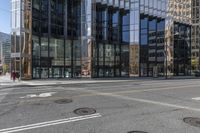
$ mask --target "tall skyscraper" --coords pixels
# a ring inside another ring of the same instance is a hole
[[[12,0],[12,52],[14,56],[12,59],[12,69],[20,72],[23,79],[32,78],[65,78],[88,77],[100,78],[101,77],[117,77],[140,76],[169,76],[191,75],[191,28],[192,24],[191,17],[191,0],[100,0],[22,0]]]
[[[9,67],[10,69],[10,63],[11,57],[10,59],[11,49],[11,39],[10,35],[9,35],[5,33],[0,32],[0,73],[4,72],[3,71],[3,67],[5,67],[9,70],[6,71],[8,72],[10,71]]]

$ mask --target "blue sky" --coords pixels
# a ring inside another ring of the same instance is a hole
[[[10,3],[11,4],[10,0],[0,0],[0,32],[9,33],[10,33],[11,28],[10,23],[10,9],[11,11],[10,7]]]

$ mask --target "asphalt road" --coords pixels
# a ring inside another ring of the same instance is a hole
[[[150,80],[124,81],[105,83],[88,83],[44,85],[32,85],[0,86],[0,133],[70,133],[129,133],[131,131],[143,131],[147,133],[200,133],[200,120],[188,121],[193,123],[188,124],[183,121],[184,118],[189,117],[200,118],[200,79],[184,79],[180,80]],[[75,114],[75,110],[81,108],[91,108],[97,110],[91,114],[87,114],[88,112],[83,111],[84,115]]]

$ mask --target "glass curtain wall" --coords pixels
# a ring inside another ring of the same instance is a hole
[[[129,54],[129,12],[121,9],[110,6],[103,5],[99,3],[96,6],[96,43],[93,47],[93,71],[92,76],[95,77],[111,77],[128,76],[129,66]]]
[[[166,43],[165,40],[165,26],[166,20],[164,19],[158,19],[157,22],[157,31],[156,36],[157,34],[157,40],[156,38],[157,42],[156,53],[156,57],[157,69],[156,67],[159,76],[164,76],[165,74],[165,67],[166,55],[167,57],[165,50]]]
[[[33,78],[64,78],[81,77],[82,71],[82,55],[81,57],[82,49],[81,30],[82,30],[81,26],[82,22],[81,20],[82,12],[84,12],[84,8],[82,6],[81,0],[64,0],[66,1],[54,0],[47,1],[45,0],[33,0],[33,20],[32,18],[33,24],[33,40],[32,38],[33,46],[33,50],[32,48],[33,54]]]
[[[188,25],[175,22],[174,25],[174,59],[174,75],[177,76],[186,76],[191,75],[191,26]]]
[[[72,71],[71,72],[71,77],[81,77],[81,37],[80,39],[81,35],[81,0],[67,0],[67,41],[68,43],[71,42],[71,66],[71,70],[68,69],[67,71]],[[70,44],[66,44],[69,46]],[[67,73],[69,72],[65,72]]]
[[[32,20],[33,25],[32,26],[32,35],[33,33],[32,42],[32,52],[33,58],[32,56],[33,68],[32,67],[33,74],[33,78],[60,78],[65,77],[65,72],[64,74],[65,66],[65,55],[64,26],[64,9],[65,1],[55,0],[45,1],[47,0],[32,0],[32,5],[33,3],[32,10],[33,10],[32,15],[33,19]]]
[[[148,76],[148,16],[141,16],[140,25],[140,76]]]
[[[130,66],[129,64],[130,68],[130,72],[129,70],[130,76],[139,76],[139,64],[140,52],[139,48],[140,49],[139,41],[140,39],[139,35],[140,25],[140,0],[130,0]]]
[[[121,71],[121,76],[124,77],[131,76],[129,75],[130,71],[130,57],[129,59],[130,51],[130,11],[125,10],[121,10],[120,15],[121,26],[119,27],[121,27],[119,31],[120,31],[120,35],[119,37],[120,41],[120,45],[116,48],[120,48],[121,47],[121,57],[120,56],[120,55],[116,56],[119,58],[121,58]]]
[[[41,73],[40,64],[41,51],[40,48],[41,48],[40,45],[40,38],[37,36],[33,36],[32,39],[32,48],[33,46],[32,50],[33,48],[32,53],[33,59],[32,57],[33,63],[32,61],[33,69],[33,77],[37,78],[41,78],[40,71]]]
[[[64,40],[60,39],[56,39],[52,38],[50,39],[49,48],[49,58],[50,62],[49,75],[50,79],[51,77],[54,78],[60,78],[64,77]]]
[[[141,16],[140,25],[140,76],[163,76],[164,74],[164,65],[165,55],[164,46],[165,46],[164,42],[165,34],[164,35],[165,29],[165,20],[160,18],[150,16],[142,14]]]
[[[95,0],[81,0],[81,17],[80,15],[81,21],[81,51],[80,49],[81,57],[81,77],[91,77],[92,67],[91,68],[92,56],[92,46],[95,42],[95,38],[93,34],[96,32],[94,27],[95,27],[96,18],[94,14],[95,10],[95,6],[96,2]]]
[[[167,8],[168,10],[166,18],[167,18],[166,23],[166,41],[167,47],[166,45],[167,57],[167,77],[169,78],[174,75],[175,76],[190,75],[191,73],[191,29],[192,11],[191,13],[192,7],[191,8],[193,0],[182,1],[184,0],[168,0],[167,3]],[[187,33],[186,31],[182,30],[187,30]],[[190,61],[190,63],[187,62]]]
[[[193,76],[197,70],[198,72],[200,69],[200,0],[193,0],[192,3],[192,25],[193,23],[192,28],[192,40],[191,44],[192,46],[192,50],[191,57],[192,55],[191,59],[192,71]]]

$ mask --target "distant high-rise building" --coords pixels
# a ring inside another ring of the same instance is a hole
[[[12,0],[12,52],[14,56],[12,59],[12,69],[21,73],[21,77],[25,79],[30,78],[64,78],[89,77],[114,77],[141,76],[151,76],[155,75],[162,76],[173,75],[177,76],[184,75],[191,75],[191,53],[192,1],[190,0],[61,0]]]
[[[7,65],[8,69],[8,71],[11,69],[9,69],[11,58],[10,59],[11,49],[11,36],[9,34],[1,33],[0,31],[0,69],[2,70],[0,70],[2,73],[3,65]]]

